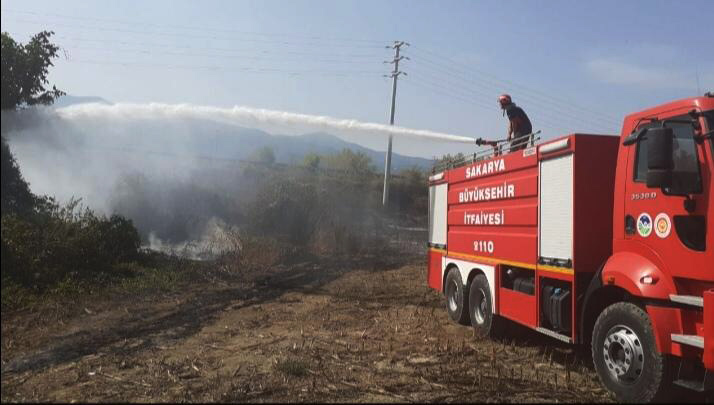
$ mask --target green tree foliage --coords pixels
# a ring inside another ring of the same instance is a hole
[[[413,167],[399,171],[392,179],[392,185],[390,195],[390,206],[408,217],[415,218],[421,218],[427,213],[428,207],[428,198],[427,175],[426,171],[417,167]]]
[[[114,215],[110,217],[98,216],[89,209],[80,207],[77,201],[71,201],[67,206],[60,206],[51,198],[34,196],[30,191],[4,138],[2,142],[1,203],[2,214],[1,251],[1,273],[3,286],[10,284],[36,290],[42,290],[64,280],[95,278],[113,274],[117,265],[134,261],[139,258],[140,239],[137,231],[130,220]],[[2,110],[11,110],[39,104],[50,104],[64,93],[55,87],[46,89],[48,70],[60,49],[49,41],[52,32],[44,31],[37,34],[25,45],[17,43],[5,31],[1,35],[2,55],[1,104]],[[3,303],[6,297],[6,291],[3,287]]]
[[[436,159],[435,164],[436,166],[452,165],[459,162],[464,160],[466,156],[462,153],[460,152],[453,155],[449,154],[445,154],[440,158]]]
[[[309,153],[304,156],[303,165],[310,171],[314,173],[315,172],[319,169],[320,164],[321,160],[321,156],[319,154],[313,153]]]
[[[276,160],[274,152],[272,148],[268,146],[263,147],[258,149],[252,154],[252,160],[256,162],[261,163],[268,165],[273,165]]]
[[[37,198],[30,192],[28,184],[21,175],[18,165],[11,153],[8,145],[4,139],[1,140],[2,147],[0,181],[0,213],[3,215],[13,213],[24,216],[30,213],[34,208],[36,204]]]
[[[1,110],[13,110],[24,105],[49,104],[64,93],[53,86],[51,90],[46,90],[48,69],[52,65],[52,59],[57,56],[58,47],[48,41],[53,32],[43,31],[35,35],[26,45],[18,43],[6,32],[1,33],[1,53],[0,57],[2,66],[1,89]],[[36,198],[30,191],[28,185],[21,175],[19,168],[4,138],[2,142],[1,207],[2,214],[13,213],[25,215],[34,209]]]
[[[332,155],[324,156],[322,160],[325,162],[325,166],[329,169],[341,171],[352,176],[367,176],[374,173],[376,169],[372,163],[370,158],[364,152],[356,152],[345,148],[339,153]]]
[[[1,34],[1,69],[2,74],[1,93],[1,110],[11,110],[25,105],[50,104],[57,98],[65,94],[53,85],[51,89],[47,89],[48,82],[47,78],[49,66],[53,66],[52,60],[57,56],[59,47],[50,42],[50,38],[54,33],[50,31],[42,31],[34,36],[27,44],[17,43],[6,31]]]
[[[320,213],[316,186],[277,176],[270,176],[260,187],[256,196],[251,217],[253,232],[260,235],[277,237],[299,246],[308,243],[314,232]]]
[[[8,280],[29,288],[40,290],[68,278],[77,279],[87,279],[104,275],[111,275],[116,265],[138,260],[140,239],[137,231],[131,221],[115,215],[108,217],[98,216],[88,209],[80,207],[77,199],[62,207],[49,199],[44,199],[41,209],[32,215],[25,218],[12,214],[2,216],[2,275],[3,283]]]

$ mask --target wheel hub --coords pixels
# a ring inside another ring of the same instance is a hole
[[[627,383],[634,383],[640,376],[642,372],[644,363],[644,353],[640,339],[629,327],[622,325],[617,325],[609,330],[606,336],[603,347],[603,354],[606,366],[613,377]]]
[[[447,289],[448,303],[449,308],[452,312],[457,310],[458,306],[457,296],[458,286],[456,282],[457,281],[451,281]]]
[[[474,306],[474,318],[478,324],[483,324],[485,320],[485,315],[487,307],[487,303],[486,303],[484,291],[481,289],[479,289],[477,297],[477,301]]]

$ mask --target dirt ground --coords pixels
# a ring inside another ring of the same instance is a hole
[[[401,258],[399,264],[358,259],[308,262],[276,268],[268,274],[246,276],[242,282],[198,282],[170,294],[136,297],[129,296],[63,305],[45,311],[2,313],[2,401],[116,402],[120,401],[341,402],[520,402],[524,401],[609,402],[613,399],[600,385],[586,358],[567,346],[526,329],[512,327],[513,340],[476,340],[470,328],[453,324],[446,314],[442,295],[426,287],[423,257]]]

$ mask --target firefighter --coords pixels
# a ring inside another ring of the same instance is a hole
[[[518,150],[525,149],[527,145],[527,141],[526,136],[532,133],[532,125],[526,113],[512,101],[511,96],[507,94],[502,94],[499,98],[499,103],[504,115],[507,115],[509,120],[508,133],[508,139],[511,143],[511,152]]]

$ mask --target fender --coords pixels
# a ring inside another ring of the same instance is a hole
[[[600,290],[609,286],[617,287],[622,290],[626,291],[629,295],[643,298],[647,301],[657,301],[670,303],[669,294],[677,293],[671,279],[663,274],[659,268],[649,260],[637,254],[629,252],[619,252],[610,257],[606,262],[601,265],[590,282],[583,297],[579,312],[579,342],[584,344],[586,321],[586,314],[589,309],[593,295]],[[642,279],[647,276],[657,280],[655,284],[644,284]]]
[[[658,266],[648,259],[638,254],[626,251],[613,254],[607,261],[604,266],[601,273],[600,279],[603,286],[611,285],[619,287],[625,290],[631,295],[648,299],[663,300],[669,301],[669,295],[677,292],[672,279],[666,274]],[[643,282],[649,277],[651,277],[652,283],[647,283]]]

